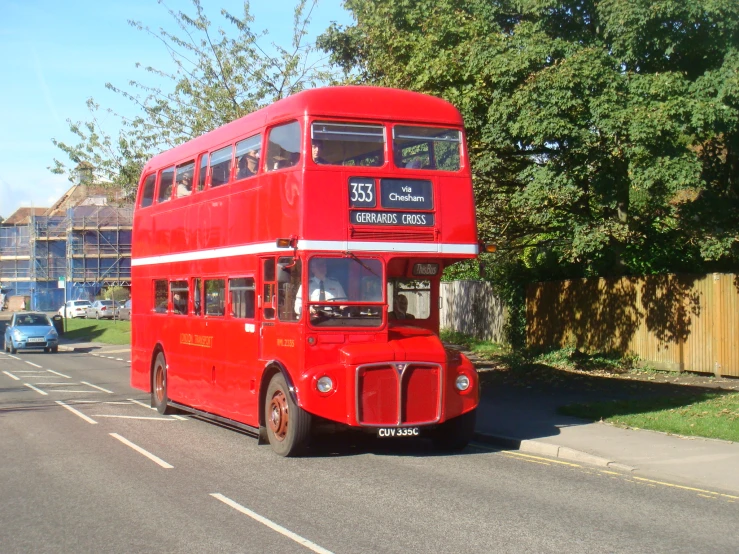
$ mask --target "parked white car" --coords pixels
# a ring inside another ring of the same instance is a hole
[[[86,317],[86,309],[91,306],[91,302],[86,300],[72,300],[67,302],[58,310],[58,314],[66,318],[82,318]]]

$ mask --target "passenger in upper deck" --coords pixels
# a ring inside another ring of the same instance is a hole
[[[314,162],[321,165],[330,164],[330,162],[323,157],[323,141],[318,139],[312,139],[312,157]]]
[[[239,159],[238,166],[237,179],[244,179],[256,175],[258,167],[258,157],[255,150],[250,150]]]
[[[181,176],[178,171],[177,184],[177,198],[182,197],[190,195],[192,192],[192,173],[183,173]]]

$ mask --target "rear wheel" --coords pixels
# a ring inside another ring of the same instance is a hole
[[[433,445],[436,449],[444,451],[458,451],[464,449],[473,438],[476,419],[476,409],[462,415],[447,421],[437,427],[432,436]]]
[[[287,457],[301,454],[307,445],[310,434],[311,416],[294,402],[291,396],[284,377],[281,373],[276,373],[272,378],[268,386],[265,404],[265,420],[268,440],[274,451],[279,455]]]
[[[168,401],[167,390],[167,379],[166,360],[163,353],[159,352],[155,360],[152,374],[151,401],[152,407],[156,408],[160,414],[165,415],[174,413],[175,409],[167,405]]]

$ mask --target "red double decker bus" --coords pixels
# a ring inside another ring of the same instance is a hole
[[[417,93],[374,87],[331,87],[301,92],[154,157],[143,169],[137,196],[132,250],[132,386],[151,393],[152,405],[164,414],[178,408],[248,430],[269,442],[279,455],[296,455],[307,445],[314,422],[360,427],[382,437],[429,436],[439,448],[456,449],[467,445],[473,433],[479,392],[475,367],[461,354],[445,349],[439,338],[439,282],[444,266],[478,255],[472,185],[461,114],[446,101]]]

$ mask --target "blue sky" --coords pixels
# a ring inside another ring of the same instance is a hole
[[[135,68],[136,62],[163,68],[169,67],[169,59],[165,50],[156,40],[128,25],[128,19],[140,21],[154,29],[171,26],[171,19],[165,7],[154,0],[128,0],[124,2],[96,0],[3,0],[0,22],[0,165],[0,216],[7,217],[21,206],[49,207],[71,184],[66,177],[52,174],[48,169],[55,157],[67,162],[62,152],[51,143],[52,138],[76,144],[74,136],[69,133],[66,120],[83,121],[89,119],[85,102],[91,96],[103,107],[108,107],[131,114],[130,103],[104,88],[106,82],[123,87],[131,80],[148,79],[144,71]],[[250,3],[254,30],[269,29],[269,41],[289,45],[295,0],[256,0]],[[319,0],[310,28],[310,37],[318,36],[333,20],[342,25],[351,23],[351,15],[341,7],[341,0]],[[243,12],[243,2],[236,0],[200,0],[212,23],[227,30],[233,27],[220,16],[221,7],[238,16]],[[170,0],[165,3],[171,9],[193,13],[190,0]],[[117,132],[116,119],[111,116],[104,124],[110,135]]]

